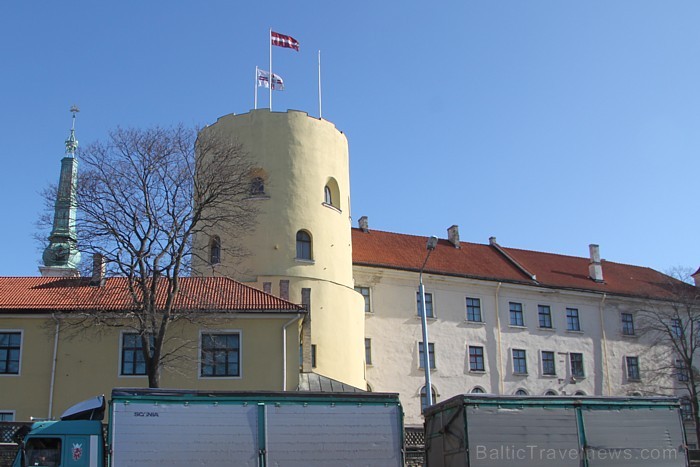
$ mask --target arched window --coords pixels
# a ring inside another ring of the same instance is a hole
[[[557,392],[553,390],[548,390],[545,392],[545,396],[556,396],[557,394]]]
[[[213,236],[210,242],[210,264],[214,265],[215,264],[219,264],[221,261],[221,244],[219,236]]]
[[[296,259],[312,260],[312,242],[310,234],[303,230],[299,230],[296,235]]]
[[[527,396],[528,394],[528,393],[525,389],[519,388],[515,393],[516,396]]]
[[[420,393],[421,403],[421,411],[424,411],[427,407],[426,387],[424,385],[421,389]],[[434,385],[431,389],[432,397],[432,401],[434,405],[437,401],[437,395]]]
[[[478,386],[475,386],[471,391],[472,394],[484,394],[485,392],[486,391],[482,388]]]
[[[265,186],[264,179],[259,176],[253,178],[251,182],[250,191],[250,196],[260,196],[265,195]]]
[[[586,393],[583,391],[576,391],[574,395],[577,396],[586,396]]]
[[[333,207],[340,210],[340,195],[339,186],[337,182],[333,177],[329,177],[326,184],[324,188],[324,199],[323,204],[327,206]]]

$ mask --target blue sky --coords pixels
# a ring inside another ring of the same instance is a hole
[[[492,235],[504,246],[587,257],[589,243],[599,243],[604,259],[666,270],[675,266],[700,267],[698,197],[700,130],[700,2],[631,0],[571,2],[534,0],[454,1],[258,2],[200,1],[39,2],[28,1],[3,2],[0,8],[1,87],[3,147],[2,218],[0,275],[37,275],[42,250],[32,237],[42,206],[39,191],[57,180],[63,145],[70,128],[69,106],[78,104],[77,136],[82,145],[104,138],[111,128],[207,124],[228,113],[244,113],[252,108],[255,65],[268,68],[268,29],[291,35],[301,42],[301,52],[275,47],[272,70],[284,78],[286,90],[273,96],[274,110],[298,109],[318,117],[316,51],[322,50],[323,116],[347,134],[350,146],[353,220],[367,214],[372,229],[445,238],[447,227],[458,223],[462,240],[486,244]],[[267,94],[260,92],[259,106],[267,107]]]

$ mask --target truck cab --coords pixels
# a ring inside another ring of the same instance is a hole
[[[52,467],[98,467],[103,465],[104,455],[104,443],[102,425],[101,421],[104,416],[105,403],[103,395],[76,405],[67,410],[58,421],[43,421],[34,423],[18,449],[17,455],[13,463],[13,467],[27,467],[31,466]]]

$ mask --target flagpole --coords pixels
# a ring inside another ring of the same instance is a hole
[[[322,51],[318,50],[318,93],[319,115],[319,119],[322,119],[322,99],[321,76],[321,52]]]
[[[272,85],[271,80],[273,75],[272,62],[272,44],[271,27],[269,30],[269,67],[270,77],[268,82],[269,86],[269,102],[270,112],[272,112]]]
[[[256,66],[255,76],[254,85],[254,110],[257,110],[258,86],[257,87],[258,73],[258,67]]]

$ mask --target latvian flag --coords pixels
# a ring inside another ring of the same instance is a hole
[[[271,44],[275,46],[283,47],[287,48],[291,48],[299,52],[299,42],[295,39],[290,36],[285,35],[272,31],[271,32]]]
[[[282,79],[279,75],[272,73],[272,79],[270,79],[270,73],[258,68],[257,72],[258,74],[257,79],[258,87],[270,88],[270,81],[272,84],[272,90],[283,91],[284,89],[284,84]]]

